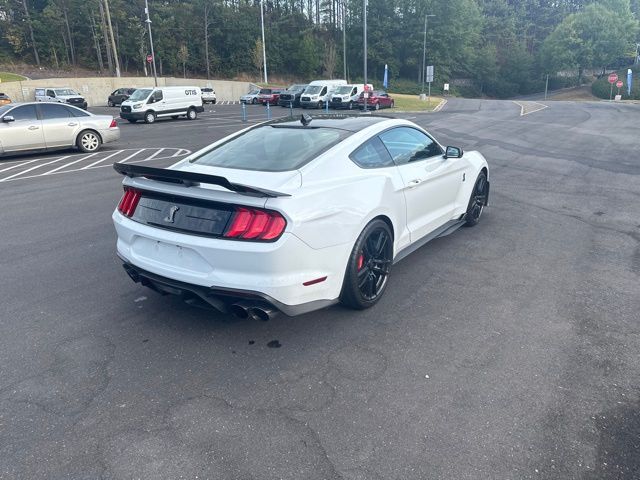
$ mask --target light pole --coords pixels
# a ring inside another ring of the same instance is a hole
[[[425,14],[424,40],[423,45],[423,51],[422,74],[422,93],[423,95],[425,90],[426,68],[426,47],[427,33],[427,29],[428,17],[435,17],[435,14]]]
[[[346,82],[347,78],[347,73],[346,50],[346,0],[343,0],[341,5],[342,7],[342,11],[343,33],[343,78]]]
[[[145,22],[147,23],[150,42],[151,53],[152,59],[152,65],[154,78],[154,82],[156,87],[158,86],[156,66],[156,61],[154,51],[153,40],[152,36],[151,23],[152,23],[150,19],[149,14],[148,0],[145,0],[145,10],[146,18]]]
[[[267,74],[266,51],[265,40],[264,21],[263,0],[261,0],[260,3],[261,20],[262,40],[263,59],[264,77],[264,81],[266,85],[268,82]]]
[[[363,56],[364,66],[364,82],[365,88],[368,83],[367,72],[367,0],[363,0],[363,42],[364,52]],[[364,111],[367,112],[367,98],[368,92],[365,92],[364,99]]]

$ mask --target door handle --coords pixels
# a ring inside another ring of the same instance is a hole
[[[29,130],[36,130],[40,128],[37,126],[32,126],[34,125],[28,127]]]
[[[419,179],[414,179],[408,182],[408,184],[410,187],[414,187],[418,185],[422,182],[422,179],[418,178]]]
[[[77,126],[78,124],[79,123],[70,122],[72,123],[68,123],[68,126]]]

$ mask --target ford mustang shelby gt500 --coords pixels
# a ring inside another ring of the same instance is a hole
[[[410,121],[379,116],[302,116],[300,120],[280,119],[253,126],[218,141],[165,169],[118,163],[113,167],[124,176],[124,194],[113,216],[118,238],[117,251],[131,279],[164,294],[179,294],[192,303],[204,303],[239,316],[267,319],[279,311],[295,316],[339,302],[358,310],[374,305],[384,293],[392,264],[432,239],[449,234],[462,225],[476,225],[489,198],[489,167],[481,153],[442,146],[427,132]]]

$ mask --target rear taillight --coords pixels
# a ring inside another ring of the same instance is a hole
[[[223,236],[227,238],[232,238],[259,241],[269,241],[276,240],[283,232],[286,226],[286,221],[280,213],[274,211],[270,211],[246,207],[236,207],[232,219]]]
[[[124,187],[124,194],[118,205],[118,210],[124,215],[128,217],[132,217],[135,211],[139,201],[141,197],[141,192],[132,188],[128,187]]]
[[[111,124],[110,122],[109,128],[115,128],[117,127],[117,123],[115,119],[112,119]]]

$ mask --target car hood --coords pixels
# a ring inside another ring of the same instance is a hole
[[[302,181],[301,173],[297,170],[282,172],[272,172],[243,170],[200,165],[187,162],[180,162],[169,168],[183,171],[221,176],[233,183],[241,184],[269,190],[289,192],[300,188]],[[223,188],[213,185],[202,185],[203,188],[207,188],[218,189]]]

